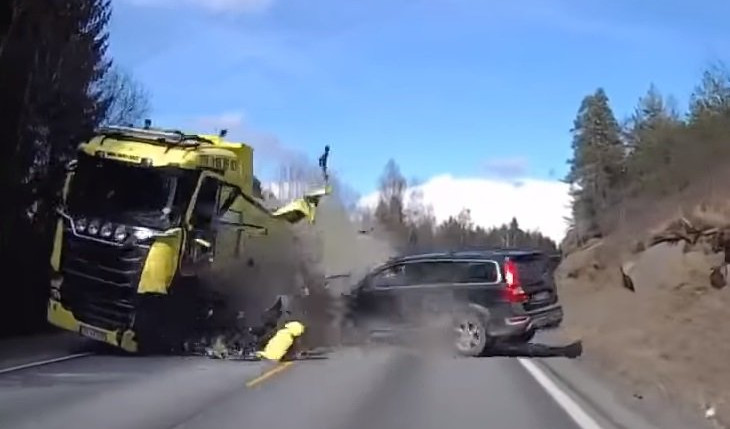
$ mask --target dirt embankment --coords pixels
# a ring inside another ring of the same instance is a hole
[[[603,239],[594,241],[567,256],[556,273],[562,302],[567,309],[565,328],[570,335],[583,337],[585,343],[587,360],[612,376],[628,383],[637,398],[649,393],[661,395],[689,411],[705,415],[718,427],[730,427],[730,327],[726,323],[730,308],[730,287],[726,287],[727,269],[725,250],[730,242],[730,203],[716,199],[697,203],[668,215],[665,222],[658,224],[632,222],[630,234],[627,228]],[[656,212],[650,217],[656,220]]]

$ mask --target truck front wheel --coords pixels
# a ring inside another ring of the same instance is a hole
[[[178,351],[182,345],[182,338],[171,314],[169,303],[165,296],[149,294],[150,295],[141,295],[138,300],[134,325],[134,329],[138,346],[138,352],[142,354],[164,354]]]

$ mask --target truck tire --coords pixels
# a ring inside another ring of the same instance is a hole
[[[140,296],[138,302],[134,326],[138,348],[138,353],[143,354],[168,354],[179,350],[182,346],[182,340],[181,333],[175,323],[175,319],[171,317],[170,304],[164,296],[148,295],[150,296]]]
[[[136,313],[135,323],[134,325],[135,339],[137,343],[138,353],[144,355],[158,354],[164,351],[163,338],[159,331],[159,322],[153,313],[147,309],[139,308]]]

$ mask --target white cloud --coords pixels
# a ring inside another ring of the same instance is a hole
[[[178,6],[182,3],[191,6],[204,9],[216,13],[228,12],[241,13],[252,13],[265,11],[274,4],[274,0],[125,0],[129,3],[137,6],[158,7]]]
[[[437,221],[442,221],[456,215],[464,208],[470,209],[473,223],[486,227],[497,226],[509,222],[512,217],[516,217],[522,229],[536,230],[559,242],[564,236],[567,226],[564,218],[570,215],[570,206],[569,185],[559,181],[553,181],[530,179],[521,179],[517,182],[494,179],[468,178],[456,178],[447,174],[434,177],[420,185],[409,189],[409,194],[414,191],[421,192],[424,205],[431,205]],[[359,205],[372,208],[377,204],[378,198],[377,192],[361,198]]]

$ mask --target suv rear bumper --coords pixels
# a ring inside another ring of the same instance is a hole
[[[497,337],[517,337],[522,336],[536,330],[559,325],[563,318],[563,311],[562,307],[558,302],[529,312],[519,311],[513,307],[499,307],[490,309],[491,313],[491,322],[488,328],[490,336]]]
[[[562,321],[564,315],[562,307],[559,303],[553,304],[528,313],[531,320],[531,328],[538,329],[559,325]]]

